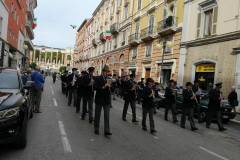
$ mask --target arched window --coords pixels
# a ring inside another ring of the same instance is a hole
[[[122,54],[119,59],[120,64],[121,63],[124,63],[124,55]]]

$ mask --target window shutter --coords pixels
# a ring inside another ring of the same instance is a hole
[[[201,26],[201,13],[198,13],[197,26],[197,38],[200,38]]]
[[[213,10],[213,18],[212,29],[212,33],[213,35],[216,34],[217,29],[217,25],[218,11],[218,7],[215,7]]]

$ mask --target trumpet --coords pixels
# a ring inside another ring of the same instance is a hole
[[[197,98],[196,95],[192,89],[191,90],[194,97],[194,100],[197,102],[195,103],[199,103]]]

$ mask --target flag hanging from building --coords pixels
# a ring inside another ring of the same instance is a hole
[[[35,17],[32,24],[32,28],[35,29],[37,26],[37,19]]]
[[[112,34],[110,30],[107,30],[105,33],[105,37],[104,35],[105,39],[106,40],[107,40],[111,41],[112,39]]]

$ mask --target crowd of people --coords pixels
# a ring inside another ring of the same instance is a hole
[[[105,65],[100,76],[94,76],[95,68],[90,66],[87,71],[83,71],[79,74],[76,68],[73,68],[71,73],[65,72],[61,75],[62,87],[62,93],[65,94],[68,100],[68,106],[73,105],[76,109],[76,113],[81,113],[82,120],[85,120],[87,112],[88,113],[89,123],[94,123],[94,133],[99,135],[99,126],[102,108],[104,111],[104,133],[106,137],[112,135],[109,122],[110,118],[110,109],[113,105],[112,101],[116,100],[116,96],[123,98],[124,102],[122,116],[122,121],[127,121],[127,115],[129,104],[132,111],[132,123],[138,123],[136,116],[136,103],[142,104],[142,130],[148,131],[146,123],[147,116],[149,116],[150,128],[150,133],[154,134],[156,132],[154,121],[154,113],[156,113],[156,107],[154,103],[155,98],[159,97],[159,92],[160,90],[159,83],[157,83],[151,78],[145,79],[143,77],[139,83],[134,80],[134,75],[126,75],[118,78],[116,75],[110,75],[109,67]],[[185,88],[182,93],[183,97],[183,110],[180,123],[181,128],[185,128],[186,120],[189,120],[192,131],[198,130],[194,121],[194,109],[200,101],[201,96],[200,95],[201,90],[197,81],[193,84],[187,81]],[[215,86],[209,89],[209,101],[206,124],[206,128],[210,128],[213,117],[217,116],[217,122],[219,131],[227,130],[223,126],[220,109],[222,97],[221,91],[222,83],[216,83]],[[176,106],[176,96],[177,84],[174,80],[170,80],[165,90],[165,101],[166,105],[165,110],[165,120],[168,121],[168,115],[169,109],[172,113],[173,124],[178,122]],[[237,106],[238,104],[236,92],[233,87],[232,91],[229,95],[229,101],[232,106]],[[95,100],[95,113],[93,110],[93,104]]]

